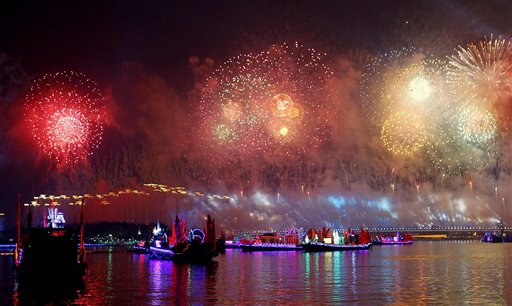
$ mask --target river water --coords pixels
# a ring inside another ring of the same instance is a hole
[[[86,257],[89,267],[84,288],[73,292],[48,292],[36,295],[17,292],[14,279],[13,256],[0,256],[0,305],[36,305],[41,304],[66,305],[181,305],[300,304],[304,305],[335,304],[380,305],[420,305],[424,304],[449,305],[512,305],[512,243],[492,244],[473,241],[457,242],[453,241],[431,242],[426,241],[404,246],[375,246],[371,250],[321,253],[278,252],[245,253],[240,250],[229,250],[215,258],[213,263],[208,265],[177,264],[167,261],[151,260],[143,255],[115,251],[91,254]]]

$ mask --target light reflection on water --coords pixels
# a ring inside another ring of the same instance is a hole
[[[418,242],[409,246],[376,246],[372,250],[324,253],[280,252],[244,253],[239,250],[230,250],[216,258],[214,262],[208,265],[175,264],[168,261],[150,260],[143,255],[120,252],[89,254],[86,258],[89,268],[84,289],[59,295],[53,292],[47,297],[14,292],[13,257],[0,256],[0,305],[18,305],[47,303],[60,304],[101,305],[224,304],[280,304],[294,301],[304,304],[332,303],[387,304],[492,304],[504,305],[512,303],[511,265],[512,261],[512,244],[486,244],[478,242]]]

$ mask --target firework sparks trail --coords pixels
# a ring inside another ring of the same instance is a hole
[[[97,88],[95,83],[82,74],[74,72],[63,72],[52,74],[47,74],[35,81],[26,97],[25,112],[26,118],[35,140],[41,151],[60,163],[65,164],[85,159],[98,147],[101,142],[105,117],[105,106],[102,94]]]

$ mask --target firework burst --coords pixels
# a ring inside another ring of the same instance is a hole
[[[455,55],[450,56],[447,75],[451,90],[461,103],[468,104],[475,104],[487,107],[492,107],[503,98],[511,95],[512,82],[510,75],[512,68],[512,41],[500,37],[494,40],[492,36],[489,40],[485,39],[476,43],[469,43],[466,48],[459,46]]]
[[[446,99],[444,82],[443,63],[433,57],[415,49],[405,49],[398,51],[392,51],[376,58],[368,65],[363,77],[361,92],[363,104],[363,109],[375,128],[379,130],[381,139],[385,147],[395,155],[406,157],[417,153],[429,144],[434,135],[439,118],[438,114]]]
[[[454,131],[447,128],[445,132],[439,131],[435,138],[428,144],[427,152],[430,157],[431,163],[446,174],[461,175],[467,174],[470,171],[476,171],[486,167],[490,164],[495,155],[495,150],[494,143],[490,141],[487,142],[485,147],[477,145],[466,140]]]
[[[448,174],[462,175],[470,171],[480,170],[489,166],[496,153],[497,127],[497,123],[494,115],[487,110],[480,107],[460,105],[449,109],[444,109],[444,113],[433,131],[433,136],[427,146],[427,152],[430,157],[432,163],[439,169]]]
[[[413,112],[424,117],[433,116],[439,105],[444,102],[445,94],[443,71],[443,63],[429,55],[413,49],[404,49],[399,51],[392,51],[374,59],[368,66],[364,73],[361,91],[364,111],[369,119],[381,128],[384,121],[388,119],[392,114],[400,111]]]
[[[475,106],[469,106],[458,113],[458,131],[463,139],[475,145],[483,147],[496,136],[496,132],[497,128],[495,119],[489,111],[483,110]]]
[[[455,174],[462,174],[468,171],[479,170],[488,166],[496,154],[496,144],[499,120],[506,124],[499,115],[504,112],[500,109],[510,95],[511,83],[509,76],[511,69],[511,56],[512,44],[501,38],[494,40],[491,35],[490,41],[486,39],[477,43],[471,43],[465,48],[459,46],[456,55],[450,56],[446,68],[446,77],[451,103],[445,103],[439,109],[437,125],[445,128],[436,128],[436,136],[428,148],[432,161],[440,170]]]
[[[26,97],[25,111],[26,119],[32,132],[33,136],[41,151],[60,163],[76,162],[88,158],[99,145],[102,139],[103,125],[105,118],[105,106],[102,94],[97,88],[95,83],[82,74],[74,72],[64,72],[53,74],[48,74],[35,81]]]
[[[381,132],[381,139],[388,150],[397,155],[405,156],[409,156],[416,152],[423,147],[424,147],[428,140],[428,135],[425,125],[420,117],[411,113],[403,112],[398,112],[391,115],[383,124]]]
[[[323,55],[312,49],[307,49],[298,44],[290,45],[273,45],[269,50],[256,54],[244,54],[228,60],[210,76],[203,91],[199,114],[201,121],[201,141],[209,148],[213,148],[232,157],[232,153],[241,158],[256,155],[270,156],[290,154],[290,148],[316,147],[328,137],[328,126],[327,119],[321,116],[328,95],[327,80],[333,73],[322,61]]]

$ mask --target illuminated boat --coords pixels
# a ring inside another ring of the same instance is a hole
[[[215,222],[208,214],[207,221],[206,233],[199,229],[194,229],[187,233],[186,224],[182,217],[177,216],[168,236],[166,232],[158,225],[153,231],[154,236],[147,251],[147,253],[151,259],[160,259],[171,260],[177,262],[182,262],[203,263],[211,261],[218,254],[216,250],[215,227]]]
[[[414,241],[413,237],[409,234],[401,235],[398,231],[395,236],[387,237],[381,237],[379,236],[373,239],[372,242],[373,245],[409,245],[414,243]]]
[[[361,228],[358,234],[349,228],[341,233],[335,230],[325,228],[322,230],[317,230],[311,229],[307,234],[304,240],[303,249],[307,252],[345,251],[360,250],[366,250],[372,247],[368,231]]]
[[[39,228],[32,228],[31,213],[30,211],[27,217],[27,222],[26,231],[21,235],[20,221],[18,219],[18,242],[16,247],[15,256],[16,271],[18,284],[20,288],[38,288],[52,286],[57,286],[60,288],[74,288],[83,285],[83,278],[86,273],[87,266],[84,262],[85,251],[83,241],[78,237],[83,237],[83,222],[80,228],[80,236],[73,228],[64,228],[64,217],[62,213],[58,212],[57,208],[53,207],[48,209],[48,222],[45,221],[43,227]],[[20,210],[17,215],[20,216]]]
[[[240,249],[242,245],[246,245],[251,243],[254,239],[251,237],[246,236],[248,235],[244,235],[244,237],[234,236],[236,235],[231,235],[226,238],[225,238],[223,242],[225,250],[226,249]]]

